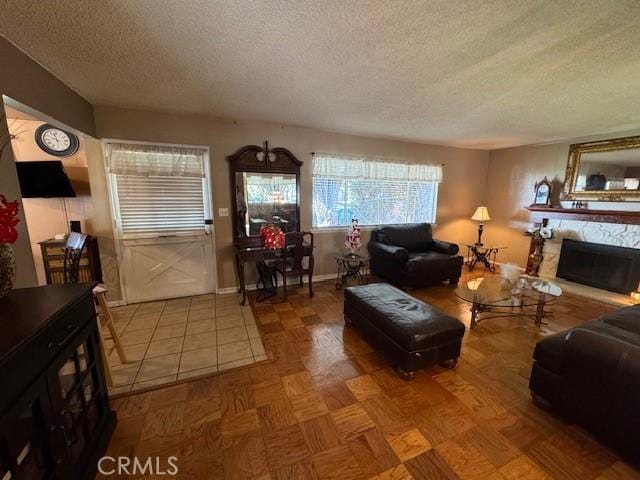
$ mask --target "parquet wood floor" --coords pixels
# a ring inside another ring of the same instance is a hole
[[[179,479],[308,479],[312,480],[503,479],[640,479],[639,472],[580,428],[532,405],[527,387],[533,348],[540,336],[574,326],[614,309],[606,304],[566,294],[557,302],[548,326],[539,332],[530,320],[519,318],[489,320],[465,335],[461,359],[454,371],[435,367],[419,372],[412,383],[397,378],[386,357],[373,351],[354,330],[344,328],[342,313],[343,294],[334,290],[332,281],[316,285],[316,296],[310,300],[303,289],[289,296],[287,304],[252,304],[269,359],[265,362],[167,388],[121,398],[112,402],[120,420],[109,448],[109,455],[178,457]],[[456,298],[451,287],[445,285],[411,292],[468,324],[468,305]]]

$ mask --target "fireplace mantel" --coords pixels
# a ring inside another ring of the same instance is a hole
[[[527,207],[525,208],[531,212],[535,223],[540,223],[546,219],[558,219],[575,220],[589,222],[611,223],[640,225],[640,212],[636,211],[604,210],[597,210],[581,208],[577,209],[563,208]]]

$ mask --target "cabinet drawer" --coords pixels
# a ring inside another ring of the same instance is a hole
[[[62,257],[58,259],[49,258],[48,262],[49,268],[54,269],[58,269],[64,271],[64,258]],[[87,267],[89,264],[89,259],[85,256],[81,256],[79,263],[80,267]]]
[[[64,256],[65,246],[63,245],[61,246],[45,246],[44,251],[46,256],[54,256],[59,255]]]
[[[71,305],[56,318],[51,320],[36,336],[32,341],[25,345],[10,358],[0,371],[0,383],[3,387],[3,394],[0,399],[0,413],[6,406],[4,402],[20,394],[20,387],[29,383],[31,379],[24,378],[23,372],[33,372],[34,378],[40,373],[42,369],[47,367],[54,359],[88,322],[95,321],[96,313],[92,295],[87,295],[77,302]]]
[[[86,323],[96,315],[95,307],[91,296],[80,302],[73,305],[58,319],[51,324],[43,333],[38,340],[38,349],[42,352],[47,351],[54,356],[61,350]]]

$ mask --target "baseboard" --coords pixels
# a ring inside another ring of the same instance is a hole
[[[117,300],[107,301],[107,303],[108,307],[112,308],[115,307],[126,306],[127,304],[124,300],[120,299],[121,300]]]
[[[313,276],[313,282],[319,282],[337,278],[336,277],[338,272]],[[233,287],[218,288],[215,293],[221,295],[228,294],[237,293],[239,288],[237,285]],[[252,284],[246,287],[247,291],[251,291],[256,290],[256,286],[253,282]],[[307,277],[303,277],[303,283],[308,283]]]
[[[226,287],[224,288],[218,288],[215,293],[218,295],[229,294],[238,292],[238,287]]]
[[[313,281],[316,282],[324,281],[328,280],[333,279],[335,280],[337,276],[337,272],[335,273],[326,274],[315,276],[313,277]]]

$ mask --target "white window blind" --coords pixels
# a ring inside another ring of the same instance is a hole
[[[205,216],[207,212],[207,203],[205,166],[206,150],[186,147],[143,145],[110,144],[108,152],[108,168],[114,191],[117,221],[121,234],[175,233],[205,230]]]
[[[313,161],[313,227],[350,226],[352,217],[358,219],[360,225],[373,225],[424,222],[434,223],[436,219],[438,185],[442,180],[442,167],[437,165],[414,164],[326,154],[315,154]]]

